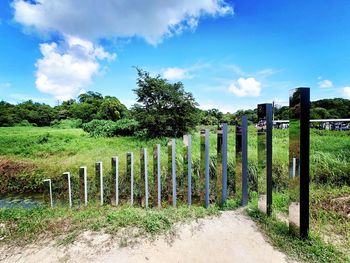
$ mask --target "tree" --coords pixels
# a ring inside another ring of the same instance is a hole
[[[111,120],[115,121],[128,116],[128,110],[125,105],[122,104],[118,99],[114,97],[106,96],[103,101],[99,108],[98,115],[99,119],[110,120]]]
[[[199,120],[198,112],[196,109],[197,104],[191,93],[185,92],[183,84],[180,81],[172,84],[159,76],[151,77],[149,73],[141,69],[136,68],[138,75],[137,82],[138,88],[134,90],[137,96],[137,101],[138,103],[133,106],[133,113],[135,118],[139,123],[141,128],[144,129],[148,137],[159,137],[163,136],[172,137],[178,137],[188,132],[195,127]]]

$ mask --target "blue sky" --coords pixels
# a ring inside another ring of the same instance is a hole
[[[311,100],[338,97],[350,98],[350,0],[303,1],[273,0],[266,1],[250,0],[225,1],[221,0],[165,1],[158,0],[138,1],[105,0],[102,4],[92,0],[44,0],[18,1],[1,0],[0,8],[0,99],[16,103],[29,99],[54,105],[57,101],[76,97],[80,92],[91,90],[117,97],[129,107],[136,101],[132,89],[136,88],[136,72],[133,66],[138,66],[155,74],[160,74],[172,81],[183,81],[186,90],[191,91],[202,108],[218,108],[224,112],[252,108],[258,103],[275,101],[279,104],[288,104],[288,90],[300,86],[311,87]]]

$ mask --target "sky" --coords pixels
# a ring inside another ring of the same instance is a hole
[[[140,67],[155,76],[159,74],[171,82],[182,81],[186,90],[192,93],[202,109],[217,108],[224,112],[234,112],[240,109],[255,108],[258,103],[274,102],[280,105],[288,105],[289,90],[298,87],[311,87],[311,100],[339,97],[350,99],[350,0],[292,0],[229,0],[147,0],[59,0],[0,0],[0,99],[13,103],[20,103],[29,99],[42,103],[53,105],[90,90],[116,97],[129,107],[136,102],[135,90],[137,74],[135,67]]]

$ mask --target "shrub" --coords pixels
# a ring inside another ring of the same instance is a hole
[[[22,121],[16,124],[15,126],[24,127],[28,127],[35,126],[37,125],[34,125],[27,120],[22,120]]]
[[[115,123],[116,131],[115,129],[116,135],[123,135],[125,136],[130,135],[134,135],[137,130],[139,126],[139,124],[136,120],[132,119],[125,118],[117,121]]]
[[[129,135],[133,135],[138,127],[138,122],[133,119],[125,119],[127,118],[119,120],[116,122],[108,120],[93,120],[90,122],[82,125],[83,130],[87,132],[93,137],[111,137],[119,135],[125,136]]]
[[[50,125],[51,125],[51,127],[64,129],[77,128],[81,128],[82,126],[82,120],[80,119],[67,119],[59,120],[55,119],[57,120],[52,121]]]

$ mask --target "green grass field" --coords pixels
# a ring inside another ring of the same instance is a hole
[[[163,194],[167,193],[165,178],[167,171],[167,139],[159,139],[146,141],[131,137],[101,138],[92,138],[80,129],[62,129],[27,127],[13,127],[9,128],[0,128],[0,195],[42,192],[44,186],[42,181],[45,177],[54,179],[54,192],[60,192],[59,188],[62,182],[62,172],[69,171],[77,178],[79,166],[86,165],[88,169],[89,182],[93,181],[94,171],[94,165],[96,161],[103,161],[107,188],[109,183],[108,178],[111,169],[110,160],[112,156],[119,156],[120,161],[119,165],[121,181],[121,188],[126,183],[125,176],[126,152],[130,151],[134,152],[135,164],[136,196],[140,196],[138,180],[140,176],[139,167],[139,152],[141,147],[147,147],[149,156],[149,166],[150,184],[153,184],[152,168],[153,164],[152,155],[153,145],[159,143],[161,147]],[[311,198],[310,202],[311,216],[311,232],[327,243],[333,244],[341,253],[350,254],[350,150],[350,132],[342,132],[311,130],[311,137],[310,171],[311,179]],[[273,167],[274,193],[274,214],[285,217],[288,210],[288,130],[273,130]],[[257,141],[255,127],[249,127],[249,174],[252,191],[256,187],[257,175]],[[193,184],[194,200],[199,192],[199,134],[194,132],[192,145],[193,163]],[[216,135],[212,129],[210,141],[210,169],[211,183],[213,186],[216,178]],[[230,126],[229,143],[229,163],[228,167],[229,187],[233,187],[234,169],[234,130]],[[177,175],[180,185],[182,178],[182,139],[177,139]],[[1,209],[0,214],[0,221],[9,220],[4,218],[5,209]],[[215,194],[215,187],[210,190]],[[278,240],[272,234],[271,238]],[[181,199],[181,188],[179,198]]]

